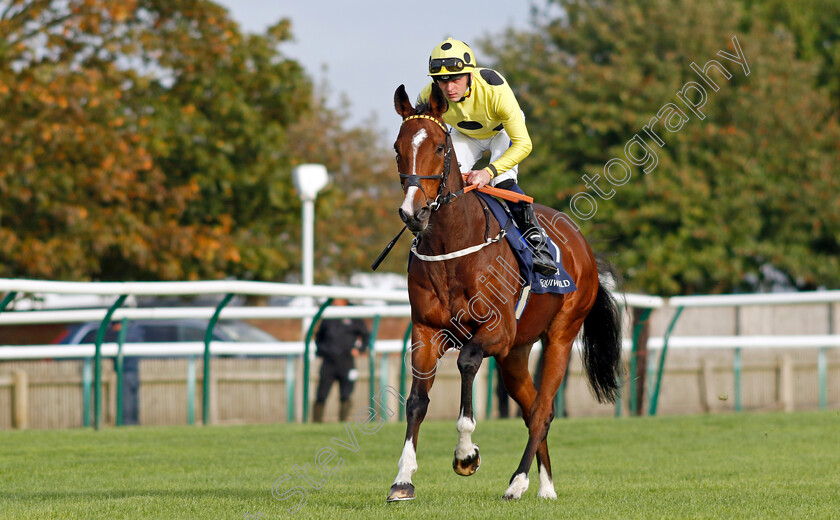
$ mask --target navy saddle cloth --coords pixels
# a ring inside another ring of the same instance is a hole
[[[549,293],[562,294],[573,292],[577,288],[571,277],[562,266],[561,255],[558,247],[549,239],[547,243],[549,251],[558,269],[558,273],[553,276],[547,277],[533,270],[533,255],[531,249],[526,243],[519,230],[515,225],[511,224],[506,235],[509,244],[517,260],[521,276],[525,286],[530,285],[530,292],[537,294]],[[476,192],[486,203],[502,228],[504,229],[511,217],[507,210],[502,203],[492,196],[484,193]]]

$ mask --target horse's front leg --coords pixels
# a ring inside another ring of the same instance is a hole
[[[455,450],[453,462],[453,468],[458,475],[467,476],[474,474],[480,465],[479,446],[473,443],[471,437],[476,425],[472,404],[472,396],[473,382],[484,356],[482,347],[473,343],[471,343],[462,348],[457,363],[461,376],[461,404],[459,418],[456,424],[459,435],[458,443]]]
[[[405,441],[400,459],[398,463],[399,469],[387,499],[390,502],[415,499],[415,488],[412,481],[412,477],[418,467],[416,458],[418,437],[420,426],[425,417],[429,402],[428,394],[433,384],[438,362],[441,356],[437,348],[433,347],[428,339],[428,335],[422,335],[422,327],[415,325],[411,355],[411,368],[413,377],[411,391],[406,403],[406,417],[407,423]]]

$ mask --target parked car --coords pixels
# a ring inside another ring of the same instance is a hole
[[[125,338],[126,342],[139,343],[181,342],[204,341],[208,320],[191,319],[151,320],[128,320]],[[140,423],[139,406],[140,387],[139,366],[139,357],[125,357],[123,365],[122,407],[121,425],[135,425]],[[216,323],[212,337],[212,341],[237,342],[276,342],[276,338],[261,329],[242,321],[223,320]],[[69,345],[95,343],[100,322],[72,323],[53,343]],[[122,321],[115,321],[109,325],[104,338],[104,342],[117,342]]]
[[[125,337],[127,342],[165,342],[204,341],[208,321],[195,319],[151,320],[129,320]],[[212,341],[251,342],[274,342],[278,341],[273,335],[245,322],[232,320],[220,320],[214,327]],[[100,322],[87,322],[71,325],[53,342],[56,344],[91,344],[95,342]],[[121,322],[115,321],[109,327],[104,338],[104,342],[117,342]]]

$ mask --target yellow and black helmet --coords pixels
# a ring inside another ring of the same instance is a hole
[[[476,67],[475,58],[474,54],[469,46],[464,42],[450,38],[446,38],[448,39],[434,47],[429,59],[429,76],[435,77],[446,76],[456,76],[469,72]]]

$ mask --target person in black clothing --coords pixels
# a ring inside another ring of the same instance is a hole
[[[327,319],[323,320],[316,334],[316,355],[323,358],[320,373],[320,380],[317,391],[316,400],[313,411],[313,422],[322,422],[326,399],[334,382],[339,381],[340,403],[339,421],[346,421],[350,411],[350,399],[356,377],[354,358],[366,351],[370,336],[367,328],[362,320],[345,318],[343,319]],[[332,305],[345,306],[349,303],[343,299],[336,299]]]
[[[140,391],[139,368],[139,357],[129,356],[123,356],[122,412],[121,424],[125,426],[130,425],[139,425],[139,395]],[[144,331],[139,327],[133,327],[129,324],[126,330],[125,343],[142,343],[146,341]],[[120,329],[124,325],[120,322],[113,322],[106,334],[104,342],[117,342]],[[116,356],[113,361],[116,372],[118,361]]]
[[[509,395],[506,389],[503,379],[501,370],[497,369],[497,382],[496,393],[498,400],[498,412],[499,418],[508,418],[509,416],[510,406]]]

